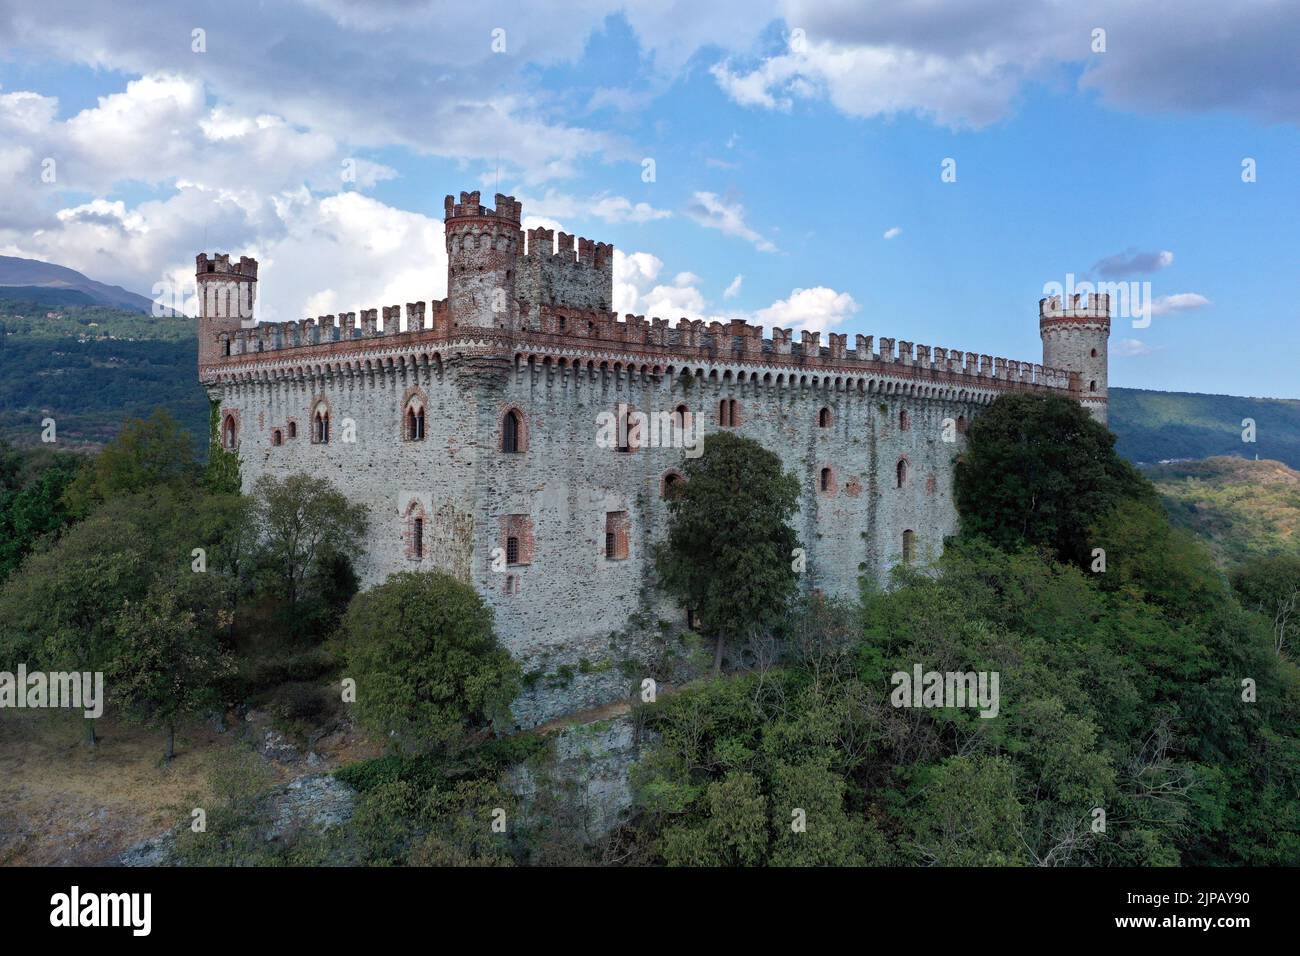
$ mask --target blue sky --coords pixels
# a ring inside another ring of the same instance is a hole
[[[1300,350],[1300,312],[1290,281],[1300,263],[1300,73],[1292,47],[1300,34],[1298,5],[1246,1],[1227,13],[1211,3],[1066,5],[1022,0],[867,5],[842,2],[571,4],[562,17],[537,5],[455,5],[386,0],[362,7],[333,0],[278,4],[134,5],[132,17],[108,17],[94,4],[0,2],[0,253],[52,260],[142,292],[186,284],[198,250],[259,255],[262,316],[281,320],[443,295],[442,195],[475,188],[521,197],[526,218],[615,244],[618,310],[676,318],[746,317],[761,324],[871,334],[1026,359],[1038,358],[1037,304],[1046,283],[1078,279],[1148,282],[1155,306],[1149,328],[1117,316],[1112,330],[1112,385],[1300,398],[1292,356]],[[956,182],[940,180],[943,160],[956,160]],[[1256,181],[1242,182],[1244,159],[1255,161]],[[1092,50],[1096,28],[1106,29],[1104,53]]]

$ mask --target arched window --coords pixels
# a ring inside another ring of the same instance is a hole
[[[237,443],[237,429],[236,420],[234,415],[227,415],[224,421],[222,434],[223,445],[226,450],[231,451],[235,450]]]
[[[320,444],[329,443],[330,431],[329,411],[323,406],[319,406],[316,411],[313,418],[313,442]]]
[[[297,437],[297,429],[295,421],[290,421],[287,426],[288,437],[292,439]]]
[[[915,558],[915,532],[909,529],[904,531],[902,537],[902,559],[904,564],[911,564]]]
[[[1090,357],[1094,357],[1093,358],[1097,357],[1098,353],[1096,348],[1092,348],[1090,352]]]
[[[902,432],[910,429],[910,419],[906,409],[900,409],[899,416],[899,427]]]
[[[640,435],[639,428],[634,428],[635,419],[633,409],[621,405],[621,419],[618,423],[618,430],[616,436],[616,451],[623,453],[631,453],[640,443]]]
[[[687,405],[683,404],[679,404],[675,409],[673,415],[673,427],[680,432],[685,432],[692,422],[691,414]]]
[[[832,413],[829,407],[824,407],[819,411],[818,422],[819,427],[824,428],[832,427]]]
[[[821,491],[826,492],[830,491],[832,486],[832,471],[830,467],[825,467],[821,470],[820,477],[820,487]]]
[[[734,399],[722,399],[719,403],[719,425],[723,427],[735,427],[739,425],[739,409],[738,402]]]
[[[897,482],[896,487],[903,488],[907,478],[908,464],[906,459],[901,459],[897,462],[896,469],[896,478]]]
[[[522,419],[521,413],[516,409],[509,409],[502,418],[501,445],[501,452],[511,454],[521,453],[524,449]]]
[[[413,522],[412,529],[412,549],[414,556],[417,560],[423,558],[423,541],[424,519],[421,517],[416,517]]]
[[[1090,380],[1090,391],[1094,392],[1097,391],[1097,384],[1096,380]]]
[[[421,403],[416,400],[408,404],[405,419],[404,436],[407,441],[422,441],[425,436],[425,412]]]
[[[272,446],[281,446],[283,443],[283,434],[280,429],[274,429],[272,433]]]
[[[566,317],[562,316],[559,316],[557,322],[558,331],[562,333],[566,331]]]
[[[681,474],[675,471],[666,472],[661,480],[661,497],[665,499],[669,499],[680,491],[681,486],[685,480]]]
[[[224,340],[224,353],[227,357],[231,355],[231,343],[229,339]],[[1094,354],[1095,356],[1095,349]]]

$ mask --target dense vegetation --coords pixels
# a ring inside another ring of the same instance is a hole
[[[217,449],[201,464],[186,433],[166,413],[131,423],[96,458],[80,461],[44,450],[0,453],[0,510],[12,572],[0,588],[0,668],[106,670],[112,709],[157,729],[162,753],[171,756],[177,726],[227,709],[266,708],[284,725],[316,726],[350,713],[389,744],[390,754],[339,771],[360,795],[347,825],[268,843],[267,766],[261,755],[235,749],[218,766],[208,831],[178,837],[179,859],[194,863],[793,865],[1271,865],[1300,863],[1300,678],[1293,660],[1300,606],[1300,560],[1294,553],[1257,557],[1223,572],[1202,542],[1169,520],[1152,486],[1117,456],[1111,436],[1070,402],[1019,395],[1000,399],[974,423],[956,481],[962,529],[933,568],[898,567],[888,590],[865,587],[857,602],[793,599],[799,543],[788,523],[797,489],[768,450],[731,434],[713,438],[674,494],[661,570],[728,642],[728,670],[635,708],[641,743],[631,815],[611,832],[587,832],[582,786],[556,779],[549,739],[531,733],[501,737],[521,675],[494,637],[490,611],[470,588],[439,573],[401,574],[360,595],[349,561],[368,516],[327,483],[303,476],[261,483],[245,498],[232,481],[236,460]],[[997,707],[901,706],[893,686],[915,670],[998,675]],[[748,479],[775,503],[745,499],[736,492]],[[732,554],[736,528],[764,546]],[[710,590],[692,579],[702,573],[737,586]]]
[[[164,318],[100,306],[51,306],[0,299],[0,438],[26,447],[40,443],[43,418],[54,418],[61,446],[101,445],[111,440],[126,418],[146,417],[156,408],[166,408],[202,448],[207,436],[207,401],[196,379],[197,355],[196,321],[189,318]]]
[[[1223,455],[1278,460],[1300,469],[1300,401],[1191,393],[1164,392],[1112,387],[1109,391],[1110,404],[1109,425],[1117,437],[1117,452],[1131,461],[1152,464],[1166,460],[1203,458]],[[1243,420],[1250,418],[1255,422],[1255,442],[1243,442]]]
[[[1300,553],[1300,473],[1279,462],[1221,457],[1201,461],[1174,463],[1143,469],[1156,487],[1175,525],[1187,528],[1209,543],[1216,558],[1223,566],[1233,566],[1258,556]]]
[[[1052,500],[1051,520],[1022,519],[1009,539],[999,522],[1016,503],[1006,494],[961,495],[963,531],[931,573],[899,568],[892,591],[867,591],[860,606],[813,602],[790,619],[778,664],[686,690],[647,710],[644,718],[661,739],[637,768],[641,810],[633,825],[643,861],[700,865],[895,863],[1033,865],[1295,864],[1300,861],[1300,685],[1293,659],[1275,647],[1268,621],[1240,604],[1202,545],[1169,524],[1149,488],[1128,479],[1069,513],[1070,477],[1045,467],[1041,452],[1088,430],[1068,408],[1028,409],[1043,399],[999,400],[974,429],[961,480],[967,489],[992,489],[994,476],[1021,475],[1016,491],[1027,500]],[[999,672],[1001,704],[995,719],[961,708],[897,708],[890,705],[891,674],[924,670]],[[1096,445],[1088,442],[1085,457],[1108,473],[1125,474],[1118,459],[1095,461]],[[1025,442],[1005,441],[1027,421],[1037,423]],[[1093,571],[1092,546],[1106,551],[1105,571]]]

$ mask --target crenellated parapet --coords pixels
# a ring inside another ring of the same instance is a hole
[[[802,331],[796,343],[792,329],[773,328],[767,338],[762,327],[738,319],[723,323],[680,318],[675,324],[665,319],[604,311],[544,306],[538,310],[538,328],[513,331],[503,339],[516,354],[567,356],[597,363],[631,357],[661,368],[684,363],[701,363],[713,366],[764,366],[856,374],[886,374],[918,382],[969,383],[995,389],[1077,391],[1081,386],[1068,370],[953,348],[933,347],[886,337],[855,335],[855,349],[847,348],[847,335],[829,332],[827,345],[818,331]],[[233,333],[227,361],[236,363],[268,358],[267,353],[321,348],[357,354],[372,348],[386,350],[414,343],[446,343],[478,333],[455,325],[445,301],[405,304],[406,331],[401,331],[402,310],[396,305],[361,311],[359,324],[352,312],[287,323],[265,323]]]

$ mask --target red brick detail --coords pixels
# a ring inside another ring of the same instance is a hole
[[[845,491],[848,496],[857,498],[861,493],[862,489],[862,485],[859,477],[855,475],[848,480],[845,485]]]
[[[681,472],[676,469],[670,469],[661,477],[660,486],[660,498],[668,498],[670,485],[684,483],[685,479]]]
[[[906,486],[910,475],[911,467],[910,459],[905,455],[898,459],[895,465],[895,488],[902,488]]]
[[[606,513],[605,533],[602,542],[602,550],[607,560],[626,560],[629,555],[629,534],[630,524],[628,512],[624,511]]]
[[[497,450],[504,452],[505,448],[505,438],[506,416],[513,412],[517,417],[517,430],[516,434],[517,444],[515,453],[522,454],[528,450],[529,444],[529,435],[528,418],[522,409],[513,404],[502,409],[498,420],[497,439]]]
[[[931,475],[927,477],[925,488],[927,495],[933,495],[937,493],[938,482],[937,481],[937,476]]]
[[[824,497],[834,498],[838,491],[838,483],[834,467],[830,465],[824,465],[818,470],[817,485],[818,494]]]
[[[508,559],[510,554],[509,539],[514,538],[517,542],[517,558],[514,562],[507,561],[511,565],[528,565],[532,562],[535,549],[534,525],[531,516],[526,514],[502,515],[500,523],[499,546]]]
[[[239,443],[241,426],[240,419],[240,410],[236,408],[222,410],[220,420],[221,424],[220,439],[221,447],[228,451],[237,450]]]
[[[409,560],[420,561],[427,552],[427,545],[429,526],[425,510],[419,501],[412,501],[408,506],[405,514],[403,536],[406,556]]]
[[[327,437],[332,439],[334,422],[331,402],[323,393],[314,398],[308,408],[307,417],[309,424],[311,443],[319,443],[316,424],[316,416],[318,411],[322,411],[330,425],[330,433]]]

